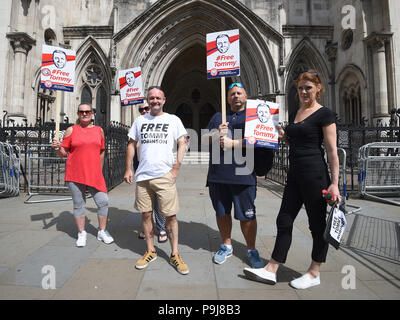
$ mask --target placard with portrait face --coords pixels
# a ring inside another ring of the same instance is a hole
[[[74,88],[75,74],[75,68],[76,52],[72,50],[51,46],[43,45],[42,50],[41,84],[41,88],[46,89],[73,92]]]
[[[260,100],[247,100],[246,112],[245,135],[246,144],[251,144],[257,147],[265,147],[274,149],[278,149],[278,132],[275,126],[279,124],[279,105],[272,102]]]
[[[234,29],[234,30],[215,32],[206,35],[207,61],[207,78],[210,79],[225,77],[236,76],[240,76],[240,59],[239,36],[239,29]]]
[[[142,104],[144,101],[144,96],[142,84],[142,75],[140,67],[130,68],[132,69],[121,70],[119,73],[120,94],[121,102],[121,106],[126,106],[131,105]]]

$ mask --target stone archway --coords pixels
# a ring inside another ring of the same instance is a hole
[[[339,86],[339,90],[337,98],[337,104],[339,107],[339,112],[341,120],[347,124],[364,124],[366,120],[370,118],[373,115],[368,114],[367,103],[366,79],[362,71],[358,66],[351,64],[345,66],[338,76],[336,82]]]
[[[219,80],[206,80],[206,51],[205,46],[206,34],[211,32],[234,29],[240,29],[241,71],[240,77],[232,77],[230,81],[240,81],[245,85],[248,94],[251,98],[275,94],[278,90],[278,78],[276,65],[280,65],[283,52],[283,36],[255,15],[238,1],[214,0],[199,0],[191,1],[177,0],[156,3],[148,12],[132,22],[114,36],[115,49],[115,55],[121,57],[120,69],[138,66],[142,67],[143,84],[144,88],[154,85],[161,85],[166,92],[167,102],[165,108],[166,112],[174,113],[179,105],[183,103],[189,104],[193,111],[193,127],[198,133],[200,129],[199,111],[202,105],[209,104],[219,112],[221,96]]]
[[[290,56],[286,72],[285,87],[285,92],[287,93],[286,102],[287,107],[285,118],[287,120],[295,115],[299,107],[299,100],[297,94],[296,80],[300,74],[310,69],[316,70],[322,78],[326,92],[322,97],[321,100],[322,105],[329,105],[327,101],[331,101],[330,97],[331,93],[328,84],[329,74],[327,66],[322,56],[309,38],[306,37],[297,45]]]

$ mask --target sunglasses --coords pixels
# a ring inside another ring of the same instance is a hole
[[[139,110],[139,112],[147,111],[145,112],[149,111],[149,107],[145,107],[143,108],[141,107],[137,110]]]
[[[78,112],[80,115],[89,114],[93,111],[91,110],[78,110]]]
[[[236,82],[234,83],[231,84],[231,86],[230,84],[228,88],[231,89],[236,86],[237,87],[244,88],[243,84]]]

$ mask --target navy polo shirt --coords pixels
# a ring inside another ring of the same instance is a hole
[[[219,156],[213,154],[212,146],[210,145],[209,150],[210,154],[209,167],[207,179],[207,187],[209,182],[214,183],[250,185],[256,185],[256,177],[254,171],[246,175],[241,174],[237,174],[237,168],[245,168],[246,162],[238,164],[235,160],[234,152],[230,148],[227,152],[232,156],[227,159],[229,163],[225,163],[224,159],[225,157],[225,153],[222,148],[218,148],[220,162],[219,164],[213,164],[212,159]],[[230,123],[228,126],[230,131],[229,138],[243,139],[244,134],[246,115],[246,110],[238,112],[232,112],[231,110],[227,110],[226,115],[226,121]],[[211,119],[207,127],[208,130],[217,129],[222,122],[222,116],[221,112],[217,112]],[[246,154],[246,149],[242,148],[242,157],[244,158]],[[240,134],[234,135],[235,130],[239,130]],[[240,162],[243,162],[243,159],[236,159]],[[215,143],[219,143],[218,139]]]

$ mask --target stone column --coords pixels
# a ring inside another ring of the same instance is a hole
[[[12,100],[10,109],[8,115],[9,118],[17,118],[17,123],[22,122],[22,118],[26,117],[26,114],[24,114],[24,100],[25,82],[25,78],[27,58],[28,53],[32,47],[36,42],[34,39],[27,34],[23,32],[11,32],[6,35],[9,40],[14,52],[13,70],[12,77],[10,77],[10,81],[12,86]]]
[[[386,41],[389,41],[391,35],[383,34],[376,34],[374,33],[366,38],[366,42],[372,52],[372,56],[374,80],[374,104],[375,106],[373,114],[373,125],[380,123],[388,125],[390,118],[388,102],[388,93],[387,70],[387,66],[385,45]]]
[[[338,44],[336,43],[328,43],[325,48],[325,52],[327,55],[331,65],[331,69],[330,73],[329,83],[331,90],[331,104],[330,108],[335,112],[342,117],[344,115],[340,115],[340,111],[336,107],[336,84],[335,80],[336,72],[335,74],[336,68],[336,61],[338,49]]]

